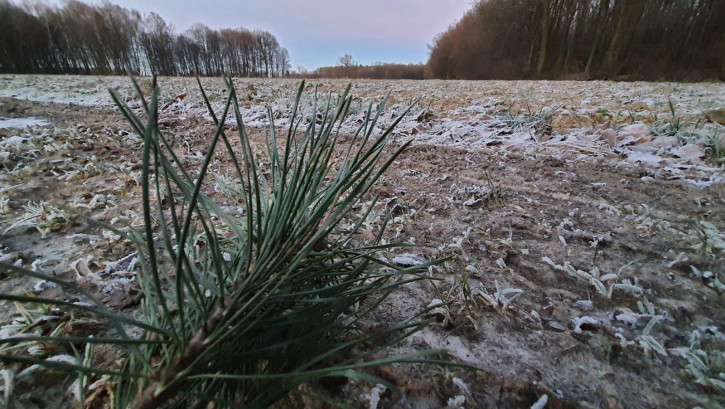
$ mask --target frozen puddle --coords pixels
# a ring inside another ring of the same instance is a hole
[[[30,117],[25,118],[0,118],[0,129],[19,128],[25,128],[29,126],[45,126],[50,125],[50,122],[42,118]]]

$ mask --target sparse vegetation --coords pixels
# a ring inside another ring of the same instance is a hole
[[[721,351],[716,350],[712,351],[705,351],[701,349],[692,350],[682,346],[673,352],[688,361],[687,371],[695,378],[695,382],[702,385],[713,387],[721,393],[725,393],[725,354]]]
[[[7,234],[16,229],[33,228],[37,229],[43,237],[50,231],[59,230],[68,225],[70,221],[70,217],[67,211],[56,207],[46,202],[32,203],[32,202],[22,207],[25,211],[18,221],[4,230],[3,234]]]

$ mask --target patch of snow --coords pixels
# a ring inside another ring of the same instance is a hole
[[[0,118],[0,129],[19,128],[25,128],[31,126],[47,126],[51,123],[42,118],[30,117],[26,118]]]
[[[418,265],[424,262],[420,260],[420,256],[406,253],[398,256],[394,257],[392,261],[396,265],[404,267],[410,267]]]
[[[384,393],[387,388],[384,385],[378,384],[372,388],[368,397],[369,403],[369,409],[377,409],[382,393]]]

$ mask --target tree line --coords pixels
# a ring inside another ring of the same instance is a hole
[[[459,79],[586,78],[673,80],[725,79],[725,0],[481,0],[448,30],[436,36],[431,46],[426,71],[427,77]]]
[[[311,72],[300,67],[294,76],[308,78],[354,78],[377,79],[425,79],[425,66],[422,64],[407,64],[376,62],[371,65],[364,65],[358,64],[350,54],[346,54],[338,59],[338,66],[322,66]]]
[[[58,7],[39,4],[18,6],[6,0],[0,1],[0,72],[11,73],[78,74],[126,74],[128,70],[135,74],[219,76],[223,74],[254,77],[282,77],[289,71],[289,54],[270,32],[259,30],[251,31],[243,28],[214,30],[200,23],[180,34],[176,34],[173,29],[162,17],[155,13],[142,16],[139,12],[105,2],[97,6],[71,0]]]
[[[354,78],[377,79],[425,79],[425,66],[422,64],[405,64],[377,62],[371,65],[358,65],[349,67],[341,66],[336,66],[320,67],[315,71],[318,76],[325,78]]]

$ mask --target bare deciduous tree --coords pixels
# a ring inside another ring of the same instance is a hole
[[[428,77],[470,79],[559,78],[573,76],[594,78],[675,79],[725,78],[725,1],[720,0],[486,0],[479,2],[454,25],[433,39],[426,69]]]
[[[243,28],[215,30],[199,23],[179,36],[158,14],[152,13],[143,18],[139,12],[105,2],[99,6],[86,4],[76,0],[69,0],[60,7],[51,7],[40,4],[19,6],[7,0],[0,1],[0,72],[21,73],[125,74],[128,70],[138,74],[219,76],[224,73],[236,76],[257,76],[276,77],[285,75],[289,69],[289,54],[271,33],[259,30],[253,32]]]

